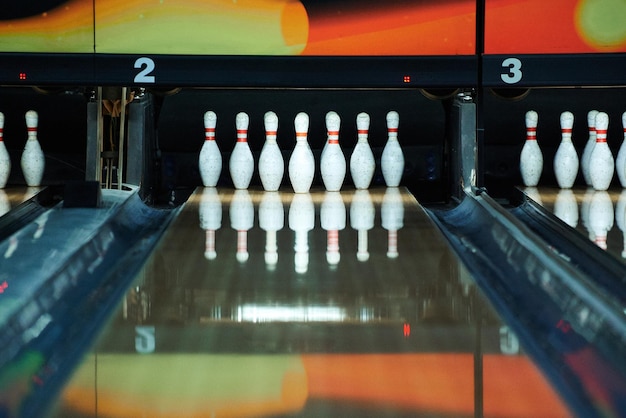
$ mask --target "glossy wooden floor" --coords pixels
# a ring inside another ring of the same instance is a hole
[[[280,416],[314,417],[469,416],[520,417],[527,416],[560,417],[571,415],[535,366],[523,353],[516,338],[493,311],[417,201],[404,189],[378,189],[332,193],[315,190],[309,194],[271,193],[198,188],[189,199],[125,297],[115,317],[66,385],[52,416],[162,417],[218,416],[239,417]]]

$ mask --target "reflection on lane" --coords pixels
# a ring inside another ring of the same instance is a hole
[[[626,189],[618,193],[614,190],[604,191],[596,191],[591,188],[585,189],[556,189],[555,188],[527,188],[523,191],[532,199],[554,214],[564,222],[587,237],[602,249],[606,250],[620,260],[626,261]]]
[[[517,338],[494,313],[421,207],[405,189],[380,189],[334,193],[318,191],[302,194],[250,190],[198,189],[190,198],[122,302],[118,313],[66,388],[56,410],[56,416],[89,416],[97,408],[98,414],[117,417],[168,416],[472,416],[476,413],[492,416],[566,416],[570,414],[531,361],[522,353]],[[242,232],[246,231],[244,258]]]

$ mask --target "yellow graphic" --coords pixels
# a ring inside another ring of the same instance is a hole
[[[579,2],[575,15],[577,31],[586,43],[595,48],[602,51],[611,51],[623,49],[626,45],[626,0],[583,0]]]

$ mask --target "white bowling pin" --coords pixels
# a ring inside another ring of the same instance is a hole
[[[320,219],[321,227],[327,231],[327,246],[326,257],[328,264],[332,267],[336,266],[340,260],[339,231],[344,229],[346,225],[346,208],[340,193],[327,191],[324,196],[320,211]]]
[[[404,170],[405,159],[400,145],[398,141],[399,113],[395,111],[388,112],[386,117],[388,132],[388,139],[383,151],[381,158],[381,168],[385,182],[388,187],[395,187],[399,186]]]
[[[328,141],[324,153],[320,160],[320,169],[322,180],[327,191],[340,191],[346,174],[346,160],[339,142],[340,117],[336,112],[332,111],[327,113],[325,120],[327,129]]]
[[[231,228],[237,231],[237,242],[236,259],[241,263],[248,261],[249,255],[247,241],[247,232],[253,227],[254,221],[254,207],[248,190],[244,189],[237,189],[234,193],[229,209],[229,215],[231,223]]]
[[[222,170],[222,158],[220,150],[216,141],[216,125],[217,117],[214,111],[207,111],[204,115],[205,139],[199,155],[199,169],[203,185],[206,187],[216,187]]]
[[[572,142],[572,132],[574,116],[571,112],[567,111],[561,114],[560,119],[562,139],[554,158],[554,171],[557,182],[560,188],[564,189],[568,189],[572,187],[577,177],[579,165],[578,155]]]
[[[622,188],[626,188],[626,111],[622,115],[622,122],[624,137],[616,158],[616,172]]]
[[[520,155],[520,171],[524,185],[528,187],[533,187],[537,186],[543,170],[543,156],[537,141],[537,135],[538,115],[536,111],[530,110],[525,114],[526,134],[526,139]]]
[[[28,136],[21,158],[21,167],[27,185],[33,187],[40,186],[45,168],[45,157],[37,137],[38,117],[37,111],[30,110],[25,114]]]
[[[351,228],[357,231],[357,260],[363,262],[368,260],[370,256],[368,246],[368,231],[374,227],[375,215],[375,209],[368,189],[360,189],[355,191],[350,204],[350,224]]]
[[[596,143],[592,151],[589,163],[589,173],[593,188],[598,191],[602,191],[608,189],[612,180],[614,172],[614,161],[613,156],[607,142],[607,132],[609,120],[608,115],[603,112],[599,112],[596,117]]]
[[[277,136],[278,120],[276,113],[269,111],[264,116],[264,123],[266,136],[266,140],[262,149],[259,160],[258,169],[260,178],[265,191],[277,191],[281,184],[284,173],[284,160],[276,140]]]
[[[359,113],[356,118],[357,130],[357,143],[352,153],[350,160],[350,172],[355,188],[360,189],[367,189],[371,182],[375,169],[375,161],[374,156],[368,141],[368,133],[370,122],[370,116],[366,113]]]
[[[315,162],[313,154],[307,140],[309,123],[309,117],[305,112],[301,112],[296,115],[295,120],[296,144],[290,158],[288,168],[290,181],[295,193],[308,193],[310,189],[315,173]]]
[[[596,140],[596,136],[595,119],[598,112],[597,110],[590,110],[587,115],[588,130],[589,134],[581,159],[581,168],[585,182],[589,186],[591,186],[591,179],[589,175],[589,162],[593,148],[595,145]]]
[[[250,183],[254,169],[254,159],[247,140],[249,121],[248,115],[243,112],[239,112],[236,117],[237,140],[229,161],[229,170],[233,184],[236,189],[247,189]]]
[[[278,261],[277,231],[281,230],[284,226],[284,210],[282,200],[279,192],[273,191],[269,192],[264,192],[259,207],[259,225],[266,233],[265,255],[264,256],[267,268],[274,269]]]
[[[3,139],[4,119],[4,114],[0,111],[0,189],[5,187],[10,173],[11,167],[11,163],[9,154]]]
[[[303,274],[308,271],[309,257],[308,232],[314,228],[315,220],[315,208],[310,193],[296,193],[293,197],[289,210],[289,228],[295,232],[294,259],[295,271],[299,274]]]
[[[208,260],[212,260],[217,257],[216,246],[216,231],[221,228],[222,214],[222,204],[217,189],[213,187],[203,189],[200,199],[199,210],[199,220],[200,228],[205,231],[205,244],[204,257]]]
[[[614,218],[614,212],[611,198],[607,191],[596,191],[592,197],[589,208],[589,226],[594,232],[596,245],[603,249],[607,250],[607,235],[613,226]],[[598,128],[597,123],[595,128]]]
[[[384,195],[381,209],[382,227],[388,231],[388,245],[387,258],[397,258],[399,254],[398,250],[397,235],[398,231],[403,227],[404,215],[404,206],[401,194],[398,188],[387,188]]]
[[[573,228],[577,226],[579,217],[578,210],[578,204],[575,195],[571,189],[562,189],[557,194],[554,207],[554,214],[564,222]]]

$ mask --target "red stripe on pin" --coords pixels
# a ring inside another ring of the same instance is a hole
[[[363,134],[367,135],[368,134],[368,130],[357,130],[358,135],[359,134]]]
[[[388,132],[391,133],[396,133],[398,132],[398,128],[388,128]]]
[[[337,139],[329,139],[328,142],[330,144],[339,144],[339,140]]]
[[[27,130],[27,132],[37,132],[37,128],[35,127],[28,127]]]
[[[215,133],[216,129],[217,128],[205,128],[205,132],[208,133]]]
[[[296,132],[296,137],[306,137],[307,135],[307,133],[305,132]]]
[[[572,128],[562,128],[562,133],[572,133]]]
[[[266,131],[266,135],[271,136],[275,136],[277,135],[277,131]]]

